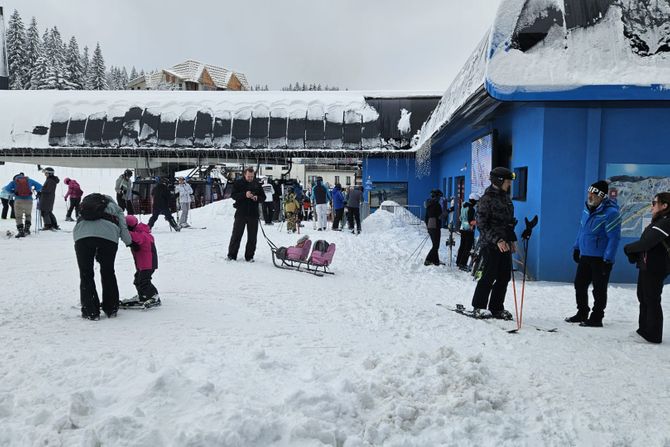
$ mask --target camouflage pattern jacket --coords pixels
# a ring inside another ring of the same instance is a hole
[[[480,233],[480,239],[483,246],[490,246],[495,245],[502,240],[508,242],[516,241],[517,239],[514,229],[516,222],[514,215],[514,207],[509,195],[504,191],[493,186],[489,186],[480,200],[477,209],[477,222]]]

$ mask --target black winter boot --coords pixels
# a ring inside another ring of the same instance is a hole
[[[588,312],[577,312],[574,316],[565,318],[565,321],[571,323],[581,323],[585,322],[588,318]]]
[[[26,236],[31,234],[30,228],[31,226],[31,222],[26,222],[24,231]]]
[[[580,323],[580,326],[585,327],[603,327],[602,320],[604,315],[600,314],[596,314],[595,312],[592,312],[590,317],[586,320],[584,322]]]
[[[16,233],[15,238],[20,238],[25,237],[24,226],[22,225],[17,225],[17,235]]]

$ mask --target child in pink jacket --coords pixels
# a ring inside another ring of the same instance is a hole
[[[147,224],[139,223],[136,217],[132,215],[127,215],[126,220],[127,225],[132,241],[131,248],[136,268],[136,272],[134,278],[134,284],[137,291],[137,295],[129,300],[121,302],[121,307],[142,307],[147,308],[161,305],[161,301],[156,288],[151,282],[153,273],[157,269],[158,265],[157,253],[153,237]]]
[[[79,218],[79,207],[83,193],[82,189],[76,180],[68,178],[64,178],[64,183],[68,186],[68,190],[64,197],[67,203],[68,197],[70,200],[70,204],[66,216],[65,221],[74,221],[71,216],[74,210],[76,218]]]

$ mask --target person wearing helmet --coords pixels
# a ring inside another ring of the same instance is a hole
[[[468,200],[462,205],[460,213],[460,243],[456,261],[456,265],[462,270],[467,271],[470,253],[474,244],[474,236],[476,224],[475,213],[476,212],[475,207],[479,199],[479,194],[475,193],[471,193]]]
[[[56,187],[60,180],[55,174],[54,168],[49,167],[42,169],[45,176],[45,181],[39,195],[40,212],[44,223],[43,230],[59,230],[60,228],[57,223],[56,217],[53,213],[53,209],[55,201]]]
[[[432,243],[432,247],[427,256],[424,262],[425,266],[441,264],[439,257],[439,246],[441,235],[441,222],[444,217],[441,201],[443,194],[438,188],[431,191],[431,197],[425,201],[426,212],[425,221],[428,233]]]
[[[504,302],[508,284],[511,278],[512,268],[512,255],[516,250],[516,242],[514,208],[509,194],[512,182],[515,178],[514,173],[505,167],[495,167],[490,174],[491,184],[480,199],[476,215],[477,224],[479,229],[484,263],[483,273],[477,284],[472,301],[475,318],[492,318],[511,320],[512,314],[504,309]]]
[[[126,169],[123,174],[118,177],[116,181],[115,188],[118,205],[129,215],[133,215],[134,211],[131,198],[132,190],[132,182],[131,180],[133,173],[130,169]]]

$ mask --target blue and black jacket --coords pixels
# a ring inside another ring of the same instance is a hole
[[[601,257],[607,262],[614,263],[617,249],[619,244],[621,231],[621,218],[618,205],[606,197],[602,202],[595,210],[591,211],[586,204],[582,214],[579,231],[573,249],[578,249],[581,256]]]

